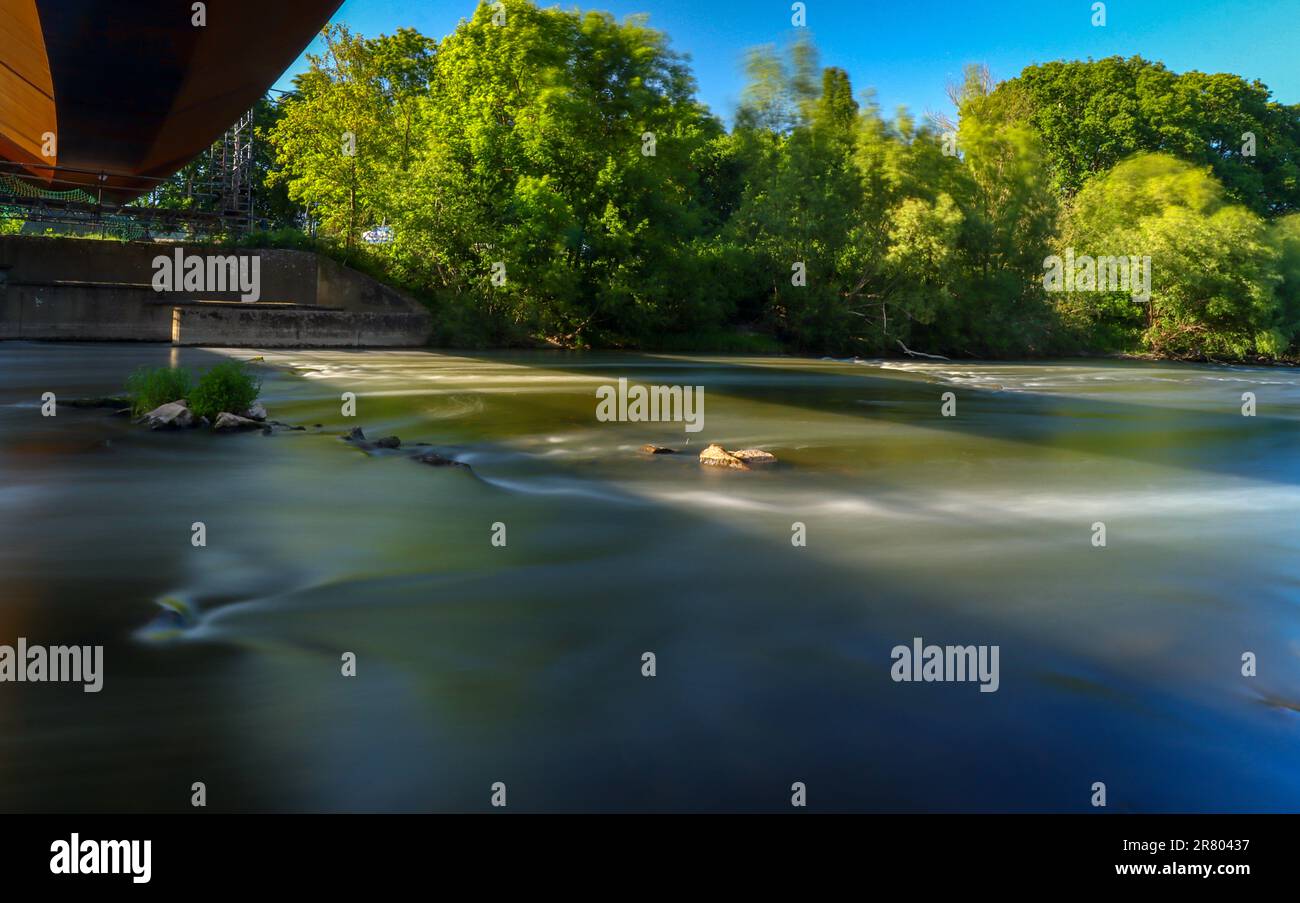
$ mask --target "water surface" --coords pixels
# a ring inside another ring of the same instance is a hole
[[[211,811],[484,811],[494,781],[507,783],[511,810],[787,810],[792,782],[805,781],[813,809],[887,811],[1088,811],[1093,782],[1106,782],[1110,811],[1300,810],[1300,570],[1298,550],[1300,375],[1290,370],[1104,362],[1033,364],[904,363],[544,353],[224,352],[156,346],[0,343],[0,643],[104,644],[107,674],[99,695],[72,686],[0,684],[0,810],[11,811],[188,810],[192,782],[205,781]],[[113,393],[136,365],[173,362],[199,370],[226,357],[258,356],[271,416],[309,429],[275,436],[148,433],[105,411],[68,408],[40,417],[42,392],[65,398]],[[602,424],[595,419],[595,388],[617,381],[705,386],[705,430],[691,436],[678,424]],[[983,695],[973,683],[898,684],[890,680],[890,649],[921,635],[927,643],[1000,646],[1000,690]],[[468,461],[474,471],[428,468],[398,455],[368,456],[337,438],[354,425]],[[701,469],[695,454],[711,441],[775,452],[777,469],[746,474]],[[194,625],[172,637],[142,633],[169,598],[196,610]],[[653,459],[636,452],[646,442],[687,452]],[[341,416],[341,393],[358,395],[358,417]],[[1256,393],[1258,416],[1241,417],[1242,392]],[[957,417],[940,416],[942,393],[956,393]],[[356,653],[357,677],[340,676],[342,653]],[[657,654],[657,677],[641,677],[643,652]],[[1258,677],[1241,676],[1245,651],[1258,656]],[[791,545],[792,523],[807,525],[807,548]],[[207,548],[190,545],[195,521],[207,525]],[[1094,523],[1106,523],[1107,547],[1093,547]],[[491,545],[495,523],[506,525],[507,547]]]

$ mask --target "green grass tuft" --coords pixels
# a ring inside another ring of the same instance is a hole
[[[261,381],[242,362],[228,361],[216,365],[203,375],[189,394],[189,408],[195,415],[213,420],[222,412],[226,412],[243,415],[257,399],[261,388]]]
[[[138,416],[153,410],[161,405],[187,398],[191,390],[192,380],[190,373],[182,369],[141,367],[128,377],[126,383],[126,390],[133,414]]]

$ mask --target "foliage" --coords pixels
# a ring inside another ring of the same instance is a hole
[[[261,388],[261,382],[242,362],[226,361],[216,365],[203,374],[188,396],[190,410],[197,416],[215,419],[220,413],[227,412],[243,415],[257,399]]]
[[[1300,107],[1287,107],[1272,100],[1267,86],[1231,74],[1173,73],[1162,64],[1137,57],[1115,57],[1094,61],[1055,62],[1027,67],[1018,77],[1002,84],[996,92],[1001,110],[1010,118],[1028,120],[1043,139],[1048,164],[1057,185],[1068,195],[1076,194],[1090,178],[1105,173],[1126,157],[1143,152],[1162,152],[1201,166],[1209,166],[1232,198],[1263,215],[1300,211]],[[1255,136],[1254,157],[1244,154],[1247,132]]]
[[[327,234],[339,237],[349,250],[372,223],[382,220],[394,198],[404,195],[404,175],[410,164],[423,100],[427,96],[436,52],[436,43],[410,29],[372,39],[353,34],[345,25],[330,25],[324,30],[325,52],[309,56],[310,68],[295,79],[295,93],[281,103],[279,119],[264,133],[274,147],[280,168],[271,174],[270,183],[286,186],[290,199],[308,208],[310,218]]]
[[[1075,199],[1062,240],[1081,254],[1151,257],[1152,287],[1150,303],[1135,306],[1131,298],[1115,293],[1089,294],[1082,301],[1082,315],[1096,323],[1140,322],[1143,350],[1180,358],[1274,356],[1287,346],[1295,331],[1294,310],[1289,314],[1279,302],[1277,290],[1285,279],[1279,265],[1285,253],[1293,253],[1290,233],[1282,224],[1273,235],[1263,219],[1243,205],[1230,202],[1225,189],[1209,171],[1160,153],[1131,157],[1106,174],[1089,182]]]
[[[133,414],[138,416],[153,410],[162,405],[188,398],[191,390],[191,375],[187,370],[164,367],[150,368],[141,366],[126,379],[126,390]]]
[[[317,250],[407,291],[430,305],[442,344],[671,348],[778,347],[806,353],[898,354],[908,349],[964,357],[1012,357],[1088,350],[1141,351],[1180,356],[1279,357],[1293,354],[1300,304],[1300,110],[1274,102],[1265,86],[1228,75],[1180,74],[1139,58],[1034,65],[1002,85],[977,66],[952,91],[956,120],[917,122],[904,109],[886,119],[870,94],[856,94],[845,71],[821,67],[811,41],[755,49],[746,61],[749,81],[731,131],[697,101],[688,62],[643,20],[506,0],[483,4],[440,42],[409,30],[369,39],[337,26],[263,131],[274,154],[266,180],[307,213],[305,233],[277,222],[254,242]],[[1160,277],[1150,306],[1110,293],[1053,295],[1043,286],[1045,260],[1064,247],[1103,248],[1116,243],[1147,250]],[[381,224],[392,228],[392,240],[374,244],[362,237]],[[1244,132],[1255,133],[1257,157],[1241,153]],[[345,133],[356,138],[356,156],[344,153]]]

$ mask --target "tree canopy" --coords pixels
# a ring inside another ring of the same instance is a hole
[[[1035,65],[999,85],[977,66],[955,90],[953,121],[918,121],[902,109],[889,116],[839,68],[822,66],[810,40],[753,50],[746,61],[749,83],[730,129],[697,101],[689,63],[645,19],[508,1],[483,4],[440,42],[409,30],[368,39],[337,25],[263,130],[275,152],[270,182],[302,209],[321,246],[415,293],[434,306],[445,343],[720,349],[785,348],[803,353],[892,354],[912,350],[979,358],[1126,350],[1187,357],[1272,358],[1295,354],[1300,318],[1300,107],[1277,103],[1264,85],[1227,74],[1177,73],[1138,57]],[[1149,301],[1110,291],[1054,291],[1043,276],[1051,258],[1116,255],[1152,261]]]

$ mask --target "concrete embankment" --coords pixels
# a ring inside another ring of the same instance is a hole
[[[17,236],[0,236],[0,339],[171,342],[178,344],[247,347],[401,347],[425,345],[433,328],[429,314],[417,301],[360,273],[310,252],[283,250],[233,250],[167,243],[123,242]],[[154,287],[155,259],[173,256],[179,248],[186,258],[231,260],[231,273],[257,257],[258,301],[244,301],[239,286],[213,285],[161,292]]]

